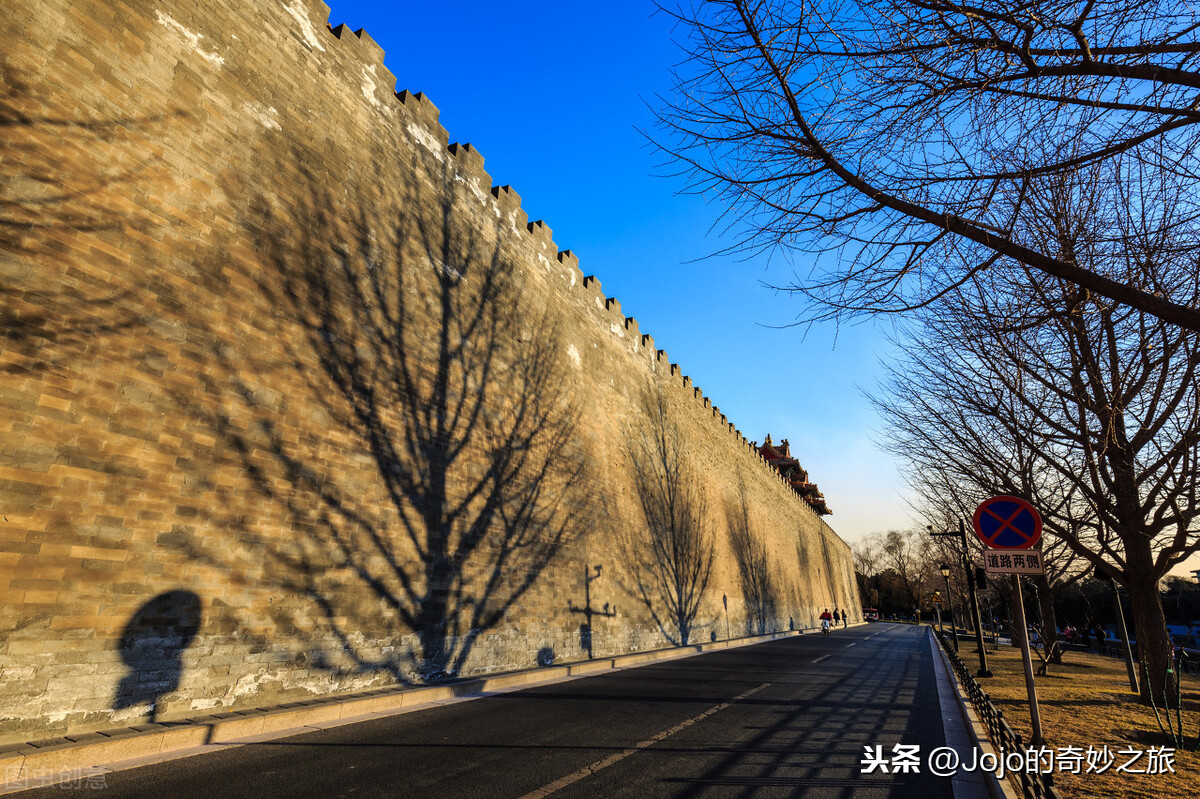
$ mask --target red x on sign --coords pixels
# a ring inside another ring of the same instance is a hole
[[[1041,538],[1042,520],[1036,509],[1023,499],[1011,496],[998,496],[985,501],[978,506],[973,517],[973,524],[976,534],[986,547],[994,549],[1029,549]]]

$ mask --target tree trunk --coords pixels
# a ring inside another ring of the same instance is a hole
[[[1173,663],[1173,645],[1166,628],[1165,617],[1158,588],[1158,576],[1152,569],[1153,559],[1148,539],[1123,536],[1126,548],[1125,586],[1129,594],[1135,636],[1137,644],[1136,656],[1143,669],[1140,694],[1142,703],[1147,705],[1152,701],[1160,707],[1175,703],[1176,684]]]
[[[1141,685],[1141,701],[1146,705],[1152,700],[1159,707],[1174,706],[1176,688],[1173,662],[1173,645],[1166,628],[1165,619],[1156,580],[1144,580],[1136,582],[1130,581],[1126,586],[1129,592],[1134,631],[1137,644],[1136,655],[1144,670]]]
[[[1042,634],[1045,651],[1050,662],[1061,665],[1061,654],[1056,645],[1058,639],[1055,608],[1054,603],[1054,592],[1047,577],[1043,574],[1036,577],[1034,581],[1036,586],[1042,625]]]

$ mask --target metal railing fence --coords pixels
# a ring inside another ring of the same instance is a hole
[[[1025,752],[1026,748],[1022,735],[1014,731],[1004,717],[1003,711],[996,706],[955,651],[947,636],[935,632],[938,636],[941,646],[954,668],[960,682],[966,690],[978,717],[985,727],[992,744],[999,753]],[[1026,799],[1062,799],[1061,795],[1053,785],[1053,775],[1037,771],[1033,773],[1021,769],[1010,772]]]

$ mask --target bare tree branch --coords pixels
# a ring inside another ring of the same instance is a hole
[[[1197,332],[1200,328],[1193,288],[1147,284],[1011,233],[1011,212],[1030,191],[1052,186],[1063,175],[1101,163],[1118,164],[1127,178],[1147,169],[1176,178],[1183,218],[1194,219],[1200,207],[1197,191],[1200,79],[1197,11],[1158,0],[1110,0],[1096,3],[968,4],[938,0],[823,0],[819,2],[710,0],[667,11],[679,21],[685,56],[672,97],[661,101],[659,147],[691,177],[693,190],[715,196],[725,204],[724,220],[739,231],[737,249],[747,252],[781,249],[825,253],[834,262],[786,286],[819,303],[805,312],[808,319],[913,309],[968,280],[985,265],[1019,276],[1024,266]],[[1174,234],[1193,251],[1199,242],[1191,222]],[[1137,248],[1136,242],[1116,240],[1111,245]]]

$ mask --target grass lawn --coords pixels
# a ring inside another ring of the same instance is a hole
[[[1185,675],[1183,686],[1184,747],[1175,753],[1174,774],[1157,775],[1120,773],[1116,768],[1131,758],[1119,754],[1121,749],[1144,749],[1154,746],[1174,746],[1160,729],[1150,707],[1140,705],[1130,690],[1124,660],[1069,651],[1060,665],[1050,665],[1046,676],[1035,678],[1045,744],[1051,751],[1070,746],[1083,748],[1108,746],[1116,762],[1103,774],[1054,773],[1056,787],[1066,799],[1089,797],[1134,797],[1148,799],[1192,799],[1200,794],[1200,753],[1191,751],[1200,733],[1200,677]],[[1002,645],[989,654],[989,667],[995,676],[978,681],[1002,711],[1009,724],[1028,742],[1031,734],[1030,716],[1020,649]],[[960,656],[973,672],[979,665],[974,638],[962,640]],[[1145,769],[1145,758],[1128,768]],[[1041,662],[1033,655],[1035,673]]]

